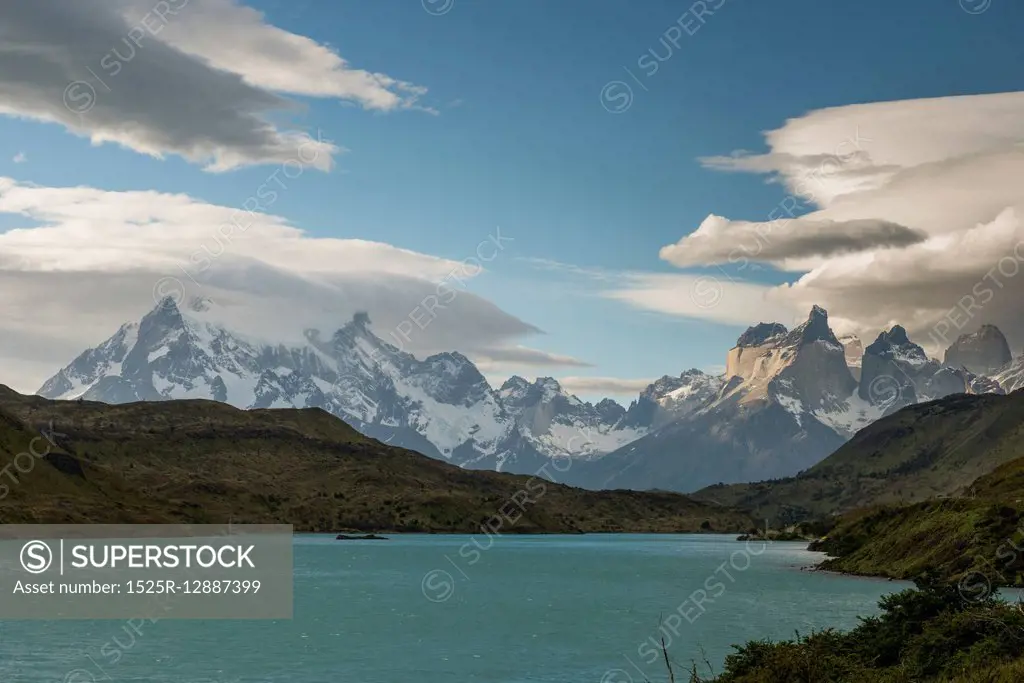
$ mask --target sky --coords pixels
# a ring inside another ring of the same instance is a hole
[[[1009,0],[866,0],[856,3],[649,0],[641,4],[607,0],[426,0],[395,3],[301,0],[121,0],[105,3],[38,0],[0,9],[0,274],[4,311],[0,382],[29,393],[76,355],[147,312],[162,295],[208,298],[243,333],[273,341],[299,339],[307,326],[332,332],[358,311],[368,311],[377,334],[416,354],[460,350],[497,386],[510,375],[553,376],[585,399],[609,396],[626,402],[651,380],[693,367],[720,373],[728,350],[746,327],[762,321],[798,325],[814,303],[826,307],[836,333],[856,333],[867,341],[897,322],[932,354],[986,322],[999,324],[1016,354],[1024,347],[1018,272],[1024,259],[1024,45],[1019,38],[1024,6]]]

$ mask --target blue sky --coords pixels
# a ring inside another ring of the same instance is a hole
[[[639,379],[677,373],[688,367],[717,368],[745,324],[731,320],[682,316],[603,297],[623,273],[720,273],[715,265],[679,268],[659,258],[659,250],[682,239],[711,214],[761,222],[789,192],[758,174],[715,171],[697,160],[738,150],[767,151],[762,134],[815,110],[864,103],[1021,90],[1023,7],[1008,0],[934,0],[767,3],[707,0],[714,10],[691,35],[672,33],[679,47],[662,41],[691,4],[653,0],[641,4],[604,0],[465,0],[399,3],[284,1],[247,2],[266,14],[266,22],[331,47],[354,67],[382,73],[428,88],[417,104],[431,110],[374,111],[335,99],[290,96],[302,109],[276,117],[346,148],[329,173],[306,172],[276,202],[272,211],[314,236],[373,240],[458,262],[498,227],[514,240],[471,285],[472,292],[547,333],[521,342],[546,352],[579,358],[593,367],[498,368],[486,373],[495,379],[512,372]],[[3,117],[0,121],[0,175],[49,187],[83,185],[117,191],[144,190],[187,194],[213,204],[236,207],[265,180],[271,165],[252,165],[216,174],[171,153],[159,159],[111,144],[96,145],[52,123]],[[767,264],[736,276],[762,286],[794,281],[801,273]],[[608,112],[624,100],[602,100],[603,88],[616,80],[631,87],[631,104],[624,112]],[[650,77],[637,63],[650,49],[665,59]],[[0,216],[0,229],[29,224],[23,217]]]

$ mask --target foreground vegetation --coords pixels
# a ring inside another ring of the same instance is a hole
[[[1018,683],[1024,679],[1024,614],[1017,606],[998,602],[989,596],[975,600],[964,600],[956,587],[933,577],[920,578],[916,588],[881,598],[881,615],[862,620],[861,625],[847,633],[826,630],[783,642],[753,641],[739,647],[726,660],[723,671],[717,678],[703,678],[696,664],[688,675],[690,683],[882,683]],[[688,680],[685,672],[674,672],[671,679]]]
[[[636,532],[742,532],[755,525],[748,516],[678,494],[623,491],[587,491],[553,483],[563,476],[554,466],[534,477],[466,470],[364,437],[344,422],[319,409],[243,411],[214,401],[176,401],[111,405],[86,401],[56,401],[18,394],[0,384],[0,523],[289,523],[299,531],[515,533]]]

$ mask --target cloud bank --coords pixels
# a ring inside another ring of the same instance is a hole
[[[7,7],[0,29],[0,114],[54,123],[97,144],[112,143],[155,157],[178,155],[211,171],[224,171],[247,165],[289,161],[303,148],[317,169],[328,171],[339,148],[306,132],[281,127],[280,114],[299,107],[283,94],[337,98],[378,112],[414,108],[427,89],[383,74],[353,68],[328,46],[267,24],[259,12],[230,0],[115,0],[99,3],[35,0]]]
[[[6,313],[0,324],[0,363],[5,369],[5,380],[21,391],[34,391],[44,379],[85,349],[109,337],[122,323],[142,317],[164,295],[186,302],[196,296],[210,300],[214,317],[228,328],[256,340],[301,344],[308,328],[331,334],[360,310],[369,313],[377,336],[420,356],[455,349],[483,362],[501,362],[517,366],[586,366],[582,361],[521,346],[518,340],[541,331],[472,293],[472,280],[482,272],[479,263],[458,262],[371,241],[310,236],[281,217],[210,204],[189,196],[152,191],[114,192],[88,187],[41,187],[0,177],[0,213],[17,215],[33,226],[0,233],[0,305]]]
[[[836,327],[869,337],[898,321],[934,352],[985,322],[996,323],[1008,334],[1018,353],[1024,340],[1024,303],[1019,296],[1024,279],[1024,184],[1024,92],[862,104],[818,110],[791,120],[765,136],[769,151],[763,154],[740,152],[701,160],[715,170],[761,174],[784,187],[790,194],[759,221],[710,215],[696,230],[660,250],[661,259],[680,267],[722,266],[711,275],[625,277],[608,295],[654,311],[726,322],[794,318],[814,304],[827,306]],[[752,264],[763,263],[794,276],[781,286],[758,284]]]

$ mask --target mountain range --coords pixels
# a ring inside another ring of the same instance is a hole
[[[253,339],[228,329],[213,302],[196,297],[181,305],[167,297],[138,321],[123,324],[108,340],[81,354],[44,383],[37,393],[51,399],[81,399],[115,403],[193,398],[213,399],[246,409],[319,407],[339,417],[365,435],[467,468],[533,474],[555,459],[567,482],[588,488],[697,490],[707,485],[790,476],[817,463],[868,424],[907,405],[956,393],[1003,393],[1024,385],[1024,356],[1011,359],[1006,339],[990,324],[953,342],[941,363],[931,358],[897,325],[866,347],[855,337],[836,338],[825,311],[815,305],[805,322],[791,331],[779,323],[760,323],[747,329],[727,355],[725,374],[716,376],[694,369],[662,378],[646,387],[627,408],[607,398],[593,405],[569,394],[553,379],[512,377],[495,389],[468,358],[454,351],[418,359],[375,336],[369,316],[361,312],[331,334],[304,329],[301,343],[277,343]]]

